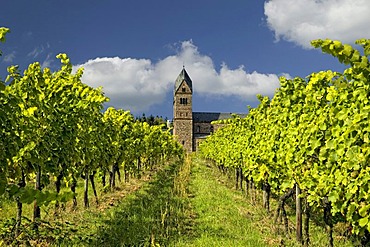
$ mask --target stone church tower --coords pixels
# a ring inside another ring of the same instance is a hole
[[[173,110],[174,114],[173,119],[173,133],[177,138],[179,142],[183,145],[185,150],[189,153],[193,151],[193,127],[192,104],[192,95],[193,91],[192,86],[192,81],[184,68],[183,68],[176,80],[175,84],[174,93]]]
[[[190,153],[193,151],[197,151],[199,144],[215,131],[219,128],[223,126],[223,124],[211,124],[214,121],[229,119],[237,116],[242,118],[246,117],[246,114],[239,114],[215,112],[192,112],[192,98],[193,92],[192,81],[184,67],[176,79],[174,90],[173,110],[174,114],[173,119],[173,133],[176,137],[179,143],[182,144],[186,152]]]

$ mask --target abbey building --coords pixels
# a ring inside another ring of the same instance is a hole
[[[232,113],[203,112],[192,112],[192,98],[193,92],[192,81],[184,67],[175,81],[173,107],[173,133],[184,147],[187,152],[196,151],[199,143],[219,127],[211,124],[212,121],[227,119],[232,117]],[[240,116],[244,118],[245,114],[238,114]]]

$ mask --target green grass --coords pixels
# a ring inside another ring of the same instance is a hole
[[[265,246],[261,233],[253,227],[252,223],[253,219],[246,217],[249,209],[245,207],[245,199],[240,193],[236,193],[223,184],[223,181],[219,179],[215,171],[198,160],[193,162],[192,175],[190,185],[190,191],[192,194],[190,202],[193,210],[193,230],[188,236],[184,236],[172,245],[174,246],[251,246],[256,247],[261,246]]]
[[[113,192],[109,191],[105,192],[100,178],[95,175],[95,184],[99,201],[99,205],[96,204],[94,195],[91,186],[91,182],[89,181],[88,197],[90,206],[89,208],[85,208],[83,204],[84,188],[84,183],[83,179],[79,178],[76,189],[77,197],[77,206],[75,210],[72,210],[72,200],[65,203],[65,212],[60,212],[66,220],[70,220],[68,216],[72,214],[76,214],[108,208],[115,204],[126,194],[137,189],[146,181],[151,177],[153,172],[149,171],[143,171],[141,180],[132,176],[127,184],[122,177],[120,182],[116,177],[116,188]],[[8,219],[16,216],[16,202],[8,199],[4,197],[0,197],[0,220]],[[47,206],[41,206],[41,218],[47,220],[53,221],[54,219],[55,204],[52,203]],[[23,216],[32,220],[34,206],[32,202],[31,204],[23,204]],[[54,182],[51,182],[44,190],[55,192],[55,187]],[[71,191],[63,183],[61,190],[61,192]],[[33,187],[32,182],[26,185],[32,187]],[[107,174],[107,180],[110,178]]]
[[[184,213],[188,207],[183,197],[181,197],[181,190],[182,186],[177,182],[180,178],[183,182],[185,178],[181,177],[181,169],[184,167],[177,163],[169,166],[165,169],[158,172],[154,180],[144,185],[142,189],[128,196],[107,218],[102,221],[103,223],[95,234],[95,240],[87,245],[96,246],[100,245],[107,246],[167,246],[169,241],[178,238],[185,230],[188,221]]]
[[[274,224],[273,215],[277,205],[277,201],[271,198],[271,211],[269,214],[262,206],[262,193],[255,191],[256,195],[256,200],[252,201],[250,197],[245,195],[245,191],[235,190],[234,185],[234,174],[223,175],[214,167],[201,160],[196,158],[193,162],[190,190],[192,197],[190,200],[194,214],[193,231],[188,235],[178,240],[173,246],[284,246],[302,246],[295,239],[294,223],[295,211],[291,208],[287,207],[287,211],[289,218],[289,226],[290,232],[287,237],[283,232],[283,226],[278,224]],[[310,229],[311,246],[328,246],[328,241],[323,227],[316,225],[311,222]],[[334,246],[355,246],[344,237],[340,236],[337,232],[334,236]]]
[[[53,227],[57,223],[68,222],[73,226],[61,229],[63,234],[71,234],[62,241],[62,246],[175,246],[183,247],[188,246],[200,247],[207,246],[302,246],[294,240],[294,212],[292,208],[287,208],[291,232],[288,237],[283,234],[282,225],[273,223],[273,211],[276,207],[276,201],[272,199],[271,204],[272,213],[268,213],[261,205],[262,195],[257,191],[256,201],[252,201],[243,191],[235,190],[233,174],[223,175],[217,169],[199,158],[189,159],[184,163],[173,162],[164,166],[155,173],[144,173],[142,179],[132,179],[126,184],[122,182],[118,184],[119,188],[113,192],[100,193],[100,204],[96,205],[92,194],[90,198],[91,207],[84,210],[82,203],[82,186],[78,187],[79,197],[79,206],[76,211],[72,211],[68,203],[65,211],[61,211],[57,218],[53,216],[54,208],[50,206],[43,209],[43,218],[49,221]],[[311,246],[327,246],[327,240],[323,227],[310,224]],[[14,217],[15,209],[14,204],[4,201],[0,213],[0,218],[7,217]],[[353,246],[348,240],[336,234],[334,246]],[[32,205],[25,206],[25,216],[30,217],[32,213]],[[49,234],[59,234],[55,231]],[[102,189],[98,184],[98,191]]]
[[[129,181],[125,184],[123,177],[121,182],[117,181],[115,190],[111,191],[103,192],[103,188],[99,179],[95,180],[100,204],[96,204],[91,187],[89,190],[90,208],[84,208],[83,203],[83,181],[79,180],[77,188],[77,196],[78,206],[74,211],[72,208],[72,201],[67,203],[64,210],[59,210],[58,215],[54,214],[55,210],[55,206],[51,204],[46,207],[41,207],[41,219],[49,223],[41,225],[39,243],[46,244],[49,240],[45,239],[49,236],[62,242],[64,238],[64,245],[69,246],[73,245],[78,246],[85,244],[90,246],[92,241],[96,239],[97,233],[101,230],[108,218],[112,216],[121,204],[132,194],[134,194],[156,177],[156,174],[166,173],[163,169],[169,165],[163,165],[162,167],[158,167],[156,171],[144,171],[140,178],[131,177]],[[0,201],[0,234],[5,232],[14,228],[10,224],[16,224],[10,219],[15,217],[16,213],[16,203],[1,196]],[[32,231],[27,219],[22,219],[25,225],[24,234],[21,235],[23,239],[13,243],[15,244],[33,242],[38,235]],[[31,220],[33,212],[33,204],[28,205],[23,204],[23,216]],[[53,190],[53,184],[48,189]],[[2,225],[7,223],[7,227]],[[2,245],[0,239],[0,247]]]

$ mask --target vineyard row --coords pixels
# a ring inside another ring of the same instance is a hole
[[[305,78],[280,78],[280,87],[272,98],[259,96],[260,104],[255,108],[250,108],[248,116],[242,119],[237,117],[227,121],[227,125],[215,133],[201,144],[201,152],[204,157],[212,160],[220,166],[240,169],[243,177],[259,188],[263,189],[267,196],[271,193],[280,196],[279,208],[276,212],[284,212],[285,199],[297,192],[297,208],[299,212],[296,218],[302,218],[302,200],[306,202],[304,212],[313,211],[324,214],[324,220],[329,229],[329,240],[332,246],[331,230],[335,222],[342,221],[350,223],[352,233],[361,236],[368,235],[370,230],[370,168],[369,164],[370,156],[370,64],[368,58],[370,51],[370,40],[362,39],[355,42],[363,48],[363,53],[349,45],[330,40],[316,40],[311,42],[313,46],[337,58],[346,68],[343,72],[323,71],[311,74]],[[297,239],[302,242],[302,222],[297,224]],[[305,228],[308,232],[308,219]],[[309,240],[308,233],[305,241]]]

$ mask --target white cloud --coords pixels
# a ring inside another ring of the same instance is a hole
[[[94,87],[102,86],[105,93],[111,100],[110,104],[118,108],[129,109],[133,111],[141,111],[146,110],[152,105],[162,103],[167,93],[173,90],[174,83],[184,64],[189,75],[192,79],[193,83],[193,88],[195,92],[203,95],[233,95],[245,100],[254,100],[256,94],[260,93],[264,95],[272,95],[279,85],[278,76],[274,74],[261,74],[257,72],[247,73],[243,66],[236,69],[229,69],[226,64],[222,64],[220,71],[216,71],[215,67],[211,58],[200,53],[192,41],[183,41],[175,55],[169,56],[155,63],[148,59],[141,59],[110,57],[97,58],[87,61],[86,63],[74,66],[74,70],[80,67],[84,67],[83,82]]]
[[[14,60],[16,56],[15,54],[17,53],[14,51],[12,52],[11,53],[4,56],[3,61],[8,63],[12,63]]]
[[[370,30],[368,26],[370,22],[370,1],[366,0],[275,0],[266,1],[264,6],[268,24],[270,29],[274,31],[277,41],[281,38],[299,45],[306,48],[310,48],[310,41],[316,39],[333,39],[351,43],[357,39],[370,37]]]
[[[26,55],[29,57],[37,58],[40,55],[44,53],[46,50],[50,49],[50,44],[48,43],[46,43],[45,46],[43,45],[38,46],[33,49],[33,50]]]
[[[46,68],[47,66],[49,69],[55,60],[54,57],[52,53],[48,53],[47,57],[45,59],[42,63],[41,66],[42,68]]]
[[[27,54],[27,56],[35,58],[37,57],[44,52],[44,48],[42,47],[35,47],[32,51]]]

